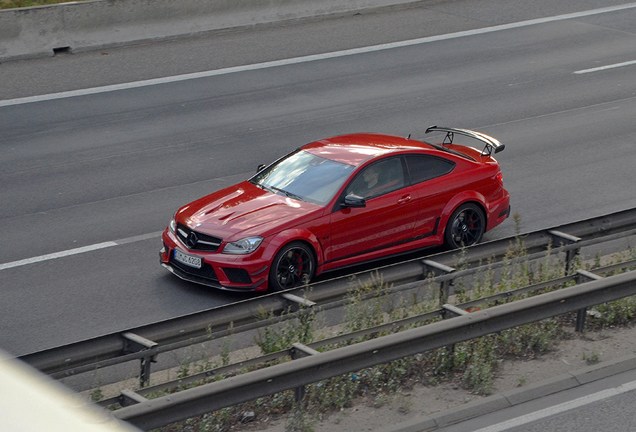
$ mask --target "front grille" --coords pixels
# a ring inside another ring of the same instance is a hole
[[[191,276],[204,279],[208,281],[214,282],[218,282],[218,278],[215,273],[213,269],[209,264],[203,263],[201,268],[199,269],[185,265],[175,260],[171,256],[170,261],[170,265],[177,269],[181,272]]]
[[[217,251],[221,245],[222,239],[192,230],[184,225],[178,223],[176,233],[178,237],[190,250]]]

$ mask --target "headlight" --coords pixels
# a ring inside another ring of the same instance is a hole
[[[176,220],[174,218],[170,221],[169,226],[169,230],[173,233],[175,233],[176,229]]]
[[[262,242],[263,238],[255,236],[246,238],[233,242],[228,243],[223,249],[223,253],[230,254],[248,254],[254,252]]]

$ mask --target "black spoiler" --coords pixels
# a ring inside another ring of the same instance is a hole
[[[446,136],[444,139],[442,144],[453,144],[454,134],[458,134],[470,137],[478,140],[484,143],[485,145],[482,155],[490,156],[493,152],[498,153],[504,150],[505,145],[500,142],[496,139],[488,135],[475,131],[466,129],[432,126],[427,129],[425,133],[436,132],[446,132]]]

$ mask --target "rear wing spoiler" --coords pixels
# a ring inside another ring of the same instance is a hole
[[[436,132],[446,132],[446,135],[441,145],[448,144],[453,144],[454,134],[458,134],[470,137],[480,141],[486,145],[481,155],[490,156],[493,152],[498,153],[504,150],[505,145],[500,142],[496,139],[483,133],[471,130],[465,129],[432,126],[426,129],[425,133]]]

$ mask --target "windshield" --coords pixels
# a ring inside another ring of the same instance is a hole
[[[293,153],[258,173],[249,181],[265,189],[297,199],[323,205],[328,203],[337,192],[354,168],[350,165],[323,158],[301,150]]]

